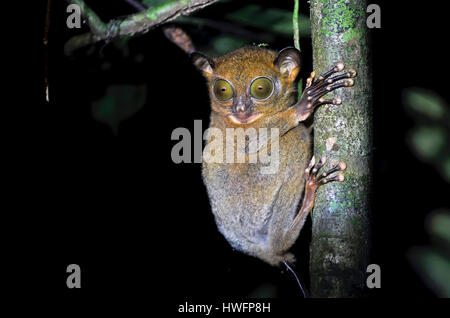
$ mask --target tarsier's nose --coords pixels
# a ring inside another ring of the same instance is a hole
[[[243,113],[247,112],[248,108],[248,106],[245,101],[244,96],[238,96],[236,104],[236,113]]]
[[[245,96],[237,96],[233,102],[232,110],[232,114],[229,115],[229,119],[235,124],[249,124],[260,118],[262,115],[254,112],[253,104],[250,99]]]

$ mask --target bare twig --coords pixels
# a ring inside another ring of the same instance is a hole
[[[299,9],[299,0],[294,0],[293,20],[293,24],[294,42],[294,47],[300,51],[299,30],[299,22],[298,24],[299,17],[298,13]]]
[[[196,51],[195,47],[191,39],[181,28],[174,26],[164,26],[163,31],[164,35],[173,43],[175,44],[186,53],[190,54]],[[146,6],[135,0],[124,0],[132,6],[138,11],[142,11],[147,10]]]
[[[82,14],[91,30],[90,35],[84,34],[71,39],[66,43],[65,50],[66,54],[71,54],[71,52],[83,45],[107,39],[111,39],[117,37],[127,35],[133,35],[137,33],[145,33],[150,29],[174,19],[181,15],[187,15],[195,11],[203,8],[219,0],[175,0],[169,1],[165,4],[157,7],[153,7],[129,16],[122,20],[113,20],[108,23],[104,23],[95,13],[95,12],[88,7],[83,0],[67,0],[72,3],[79,5]]]
[[[48,67],[49,60],[48,43],[48,39],[50,23],[50,18],[51,0],[48,0],[46,15],[45,26],[43,42],[44,48],[44,77],[45,97],[48,104],[49,101],[49,94]]]
[[[141,3],[135,0],[123,0],[132,6],[138,11],[143,11],[147,9],[147,7]]]
[[[293,20],[293,24],[294,44],[295,48],[301,51],[300,47],[299,26],[299,0],[294,0]],[[300,98],[302,94],[303,87],[303,83],[302,79],[299,79],[297,86],[298,98]]]

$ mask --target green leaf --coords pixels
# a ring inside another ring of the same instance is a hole
[[[111,127],[114,134],[117,134],[119,125],[123,121],[138,112],[143,106],[145,102],[147,90],[145,84],[135,86],[131,85],[118,84],[109,86],[106,91],[104,96],[98,100],[92,102],[92,115],[94,119]]]
[[[410,261],[428,287],[435,292],[438,296],[447,298],[450,297],[450,262],[449,258],[445,256],[446,255],[432,248],[424,247],[415,247],[410,250],[408,254]]]
[[[422,88],[410,88],[404,91],[404,99],[406,107],[415,112],[428,117],[432,119],[441,119],[447,111],[446,108],[447,107],[445,102],[439,95],[432,91]]]
[[[446,141],[446,135],[445,130],[439,127],[433,126],[420,126],[413,130],[410,136],[410,143],[417,154],[419,156],[423,159],[429,160],[434,158],[438,155],[445,145]]]
[[[446,210],[439,210],[434,212],[427,218],[427,231],[433,236],[442,239],[450,245],[450,211]]]

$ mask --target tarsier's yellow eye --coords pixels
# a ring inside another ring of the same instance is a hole
[[[251,96],[257,99],[264,99],[270,96],[273,90],[273,84],[271,80],[265,77],[259,77],[253,81],[250,87],[250,92]]]
[[[215,95],[217,99],[221,101],[225,101],[231,99],[233,96],[233,89],[231,85],[228,81],[221,79],[220,79],[215,82],[213,90]]]

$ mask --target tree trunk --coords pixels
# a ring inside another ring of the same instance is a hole
[[[368,58],[368,34],[366,24],[366,0],[312,0],[311,5],[311,19],[314,69],[318,75],[328,70],[338,62],[343,62],[347,69],[354,68],[358,73],[353,87],[340,89],[331,94],[342,99],[342,106],[327,105],[320,107],[315,114],[314,127],[314,153],[317,159],[325,155],[329,159],[323,171],[329,169],[336,160],[347,162],[347,169],[344,174],[346,179],[343,183],[333,182],[319,188],[312,216],[313,223],[310,265],[311,297],[361,297],[366,293],[366,269],[368,264],[370,229],[369,219],[370,211],[369,195],[371,182],[372,115],[371,110],[371,83],[370,64]]]

